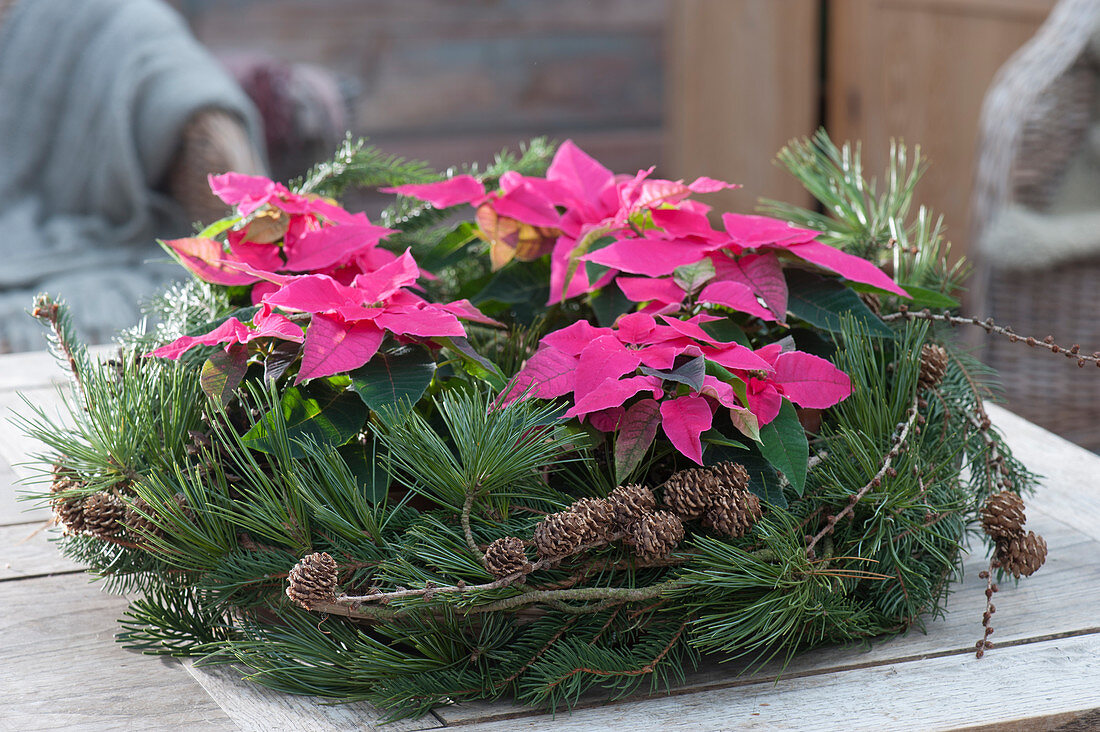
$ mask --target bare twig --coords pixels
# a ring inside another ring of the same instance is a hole
[[[975,657],[981,659],[984,655],[985,651],[993,647],[993,643],[987,639],[995,631],[990,621],[996,609],[992,601],[993,595],[999,590],[993,578],[994,570],[998,568],[1000,564],[995,553],[990,562],[989,568],[979,573],[979,577],[987,580],[987,586],[985,593],[987,601],[986,609],[983,615],[983,625],[985,629],[983,638],[975,643]]]

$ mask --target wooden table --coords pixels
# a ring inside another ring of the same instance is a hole
[[[452,705],[422,718],[382,727],[397,732],[456,726],[471,730],[673,730],[773,729],[874,730],[985,728],[1006,729],[1093,729],[1100,723],[1100,458],[1000,409],[989,409],[1014,451],[1033,470],[1046,476],[1041,489],[1028,505],[1028,526],[1048,539],[1049,554],[1045,567],[1016,587],[1006,583],[996,597],[994,649],[976,661],[972,647],[981,634],[985,583],[976,576],[987,561],[980,555],[966,561],[965,580],[954,587],[946,617],[929,622],[927,635],[916,632],[869,647],[824,648],[799,657],[776,682],[774,668],[743,678],[717,666],[700,671],[672,695],[629,699],[609,705],[594,702],[554,718],[504,703]],[[14,500],[15,482],[29,473],[20,463],[37,448],[5,419],[0,420],[0,729],[21,732],[40,729],[91,730],[137,729],[258,730],[375,729],[380,715],[367,704],[323,705],[313,699],[281,695],[241,681],[231,670],[198,670],[184,662],[130,653],[111,640],[127,599],[103,593],[50,545],[44,509],[27,510]],[[0,357],[0,413],[27,412],[23,397],[50,410],[56,407],[63,374],[44,353]]]

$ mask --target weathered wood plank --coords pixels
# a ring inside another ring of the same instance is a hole
[[[368,703],[335,704],[322,698],[284,694],[241,679],[242,673],[228,666],[195,667],[189,660],[184,665],[198,682],[236,724],[241,732],[267,732],[271,730],[294,730],[298,732],[322,732],[326,730],[392,730],[396,732],[406,732],[441,728],[443,724],[431,714],[417,720],[403,720],[384,725],[379,721],[382,714]]]
[[[149,658],[127,651],[113,641],[117,619],[126,607],[126,599],[105,594],[82,578],[67,576],[0,582],[0,668],[0,696],[3,700],[2,729],[24,732],[32,730],[124,730],[147,729],[230,730],[237,727],[176,660]]]
[[[1060,724],[1069,718],[1100,708],[1100,633],[1033,643],[1000,649],[980,661],[966,654],[825,674],[675,696],[581,710],[569,715],[504,720],[471,725],[468,729],[483,732],[554,729],[558,732],[577,732],[597,729],[668,730],[788,729],[811,730],[927,730],[1024,723],[1028,729],[1045,729],[1044,719]]]
[[[45,451],[45,446],[23,433],[16,420],[16,416],[33,417],[33,411],[30,405],[38,407],[48,416],[55,421],[63,424],[67,422],[60,388],[56,386],[46,386],[14,392],[0,392],[0,460],[5,461],[18,478],[25,480],[43,476],[41,468],[28,464],[29,456]]]
[[[51,513],[47,507],[35,507],[32,503],[19,500],[20,491],[24,490],[23,486],[17,485],[18,477],[14,471],[8,466],[4,458],[0,455],[0,526],[4,526],[37,521],[47,521],[50,517]]]
[[[9,580],[80,571],[82,567],[76,563],[64,558],[51,540],[57,536],[57,532],[47,528],[44,522],[0,526],[0,580]]]
[[[1100,470],[1100,457],[996,405],[989,405],[988,411],[994,424],[1002,430],[1006,441],[1016,457],[1032,470],[1043,475],[1042,486],[1028,502],[1029,507],[1040,510],[1094,539],[1100,540],[1100,491],[1096,490],[1096,480]]]

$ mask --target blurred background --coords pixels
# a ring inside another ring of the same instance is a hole
[[[426,161],[438,168],[491,158],[494,153],[533,137],[570,138],[617,172],[632,172],[656,163],[660,177],[687,178],[704,175],[741,183],[744,189],[717,194],[709,202],[729,210],[752,211],[761,196],[812,206],[808,193],[772,159],[787,141],[825,127],[835,142],[861,141],[867,175],[882,175],[893,138],[921,147],[931,164],[916,199],[944,216],[954,255],[977,263],[964,310],[1013,324],[1017,332],[1100,348],[1100,331],[1090,305],[1100,274],[1100,132],[1093,129],[1099,113],[1100,0],[493,0],[165,0],[255,106],[264,131],[249,126],[246,111],[183,128],[159,189],[183,204],[191,221],[218,213],[201,191],[206,171],[232,167],[288,180],[330,155],[348,131],[389,152]],[[1100,449],[1100,380],[1021,348],[987,339],[979,348],[984,359],[1001,369],[1012,409],[1093,449]],[[381,205],[369,195],[352,204],[370,211]],[[35,0],[0,0],[0,14],[5,7]],[[1045,234],[1053,230],[1061,240],[1047,247]]]

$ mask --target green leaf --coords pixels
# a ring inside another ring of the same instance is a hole
[[[264,379],[269,381],[279,379],[299,355],[302,348],[301,344],[289,341],[278,341],[276,345],[264,360]]]
[[[622,484],[643,459],[655,437],[660,424],[659,403],[653,399],[642,399],[627,409],[623,417],[615,442],[615,472],[617,481]]]
[[[707,365],[705,357],[699,356],[686,362],[673,370],[667,371],[658,370],[642,365],[639,370],[644,374],[658,377],[666,381],[670,381],[688,385],[694,392],[699,392],[702,388]]]
[[[789,293],[788,311],[796,317],[816,327],[840,334],[842,316],[849,315],[863,326],[871,337],[893,338],[894,334],[862,301],[854,291],[839,282],[796,270],[790,270],[787,274]]]
[[[751,344],[743,329],[736,322],[729,318],[706,322],[699,324],[703,331],[717,340],[723,342],[733,342],[751,348]]]
[[[590,304],[596,317],[597,322],[600,326],[611,327],[617,318],[633,309],[636,304],[626,298],[616,283],[612,282],[602,288],[590,298]]]
[[[804,491],[808,464],[808,442],[794,406],[788,401],[784,400],[778,416],[768,424],[760,428],[760,452],[774,468],[783,473],[800,497]]]
[[[482,356],[471,346],[466,338],[454,336],[446,338],[437,338],[436,340],[448,347],[460,357],[462,367],[466,372],[490,385],[496,391],[501,393],[507,385],[508,380],[498,365]]]
[[[483,289],[470,299],[475,306],[484,302],[493,301],[513,305],[536,302],[540,305],[549,298],[549,263],[545,258],[531,262],[514,262],[497,272]]]
[[[674,282],[690,294],[716,275],[716,271],[711,259],[705,258],[697,262],[675,268],[673,275]]]
[[[242,220],[242,217],[235,215],[231,215],[218,220],[208,225],[196,235],[197,238],[210,239],[214,238],[235,225]]]
[[[911,295],[910,308],[921,308],[952,309],[960,307],[959,301],[938,291],[911,284],[898,284]]]
[[[302,457],[306,454],[296,440],[312,439],[319,445],[339,446],[344,444],[361,430],[368,415],[367,408],[356,393],[334,388],[323,379],[317,379],[302,387],[289,387],[282,394],[280,408],[286,427],[286,436],[291,441],[290,450],[291,457]],[[275,447],[271,441],[270,433],[273,427],[273,418],[270,413],[263,416],[241,439],[250,448],[267,453],[275,453]]]
[[[747,445],[739,441],[728,438],[716,429],[705,431],[701,436],[701,441],[714,445],[742,449],[748,449]]]
[[[704,464],[708,466],[727,461],[736,462],[746,469],[750,477],[749,489],[762,500],[772,505],[785,508],[787,504],[779,478],[773,466],[755,450],[734,448],[720,445],[708,445],[704,454]]]
[[[467,221],[459,224],[451,231],[441,238],[434,246],[421,252],[417,253],[417,262],[421,269],[433,272],[455,264],[464,257],[467,245],[476,240],[478,229],[475,223]]]
[[[395,352],[377,354],[363,366],[349,373],[352,388],[367,406],[374,410],[389,408],[396,414],[403,414],[419,400],[431,382],[436,369],[436,365],[429,352],[422,347],[408,347]]]
[[[241,382],[247,370],[248,350],[247,344],[231,344],[228,351],[220,349],[211,354],[202,367],[200,375],[200,386],[207,395],[221,406],[228,404],[234,392]]]
[[[357,480],[367,499],[373,503],[385,501],[392,477],[385,463],[378,454],[377,442],[372,439],[367,445],[361,444],[357,441],[339,448],[338,451],[352,474]]]

